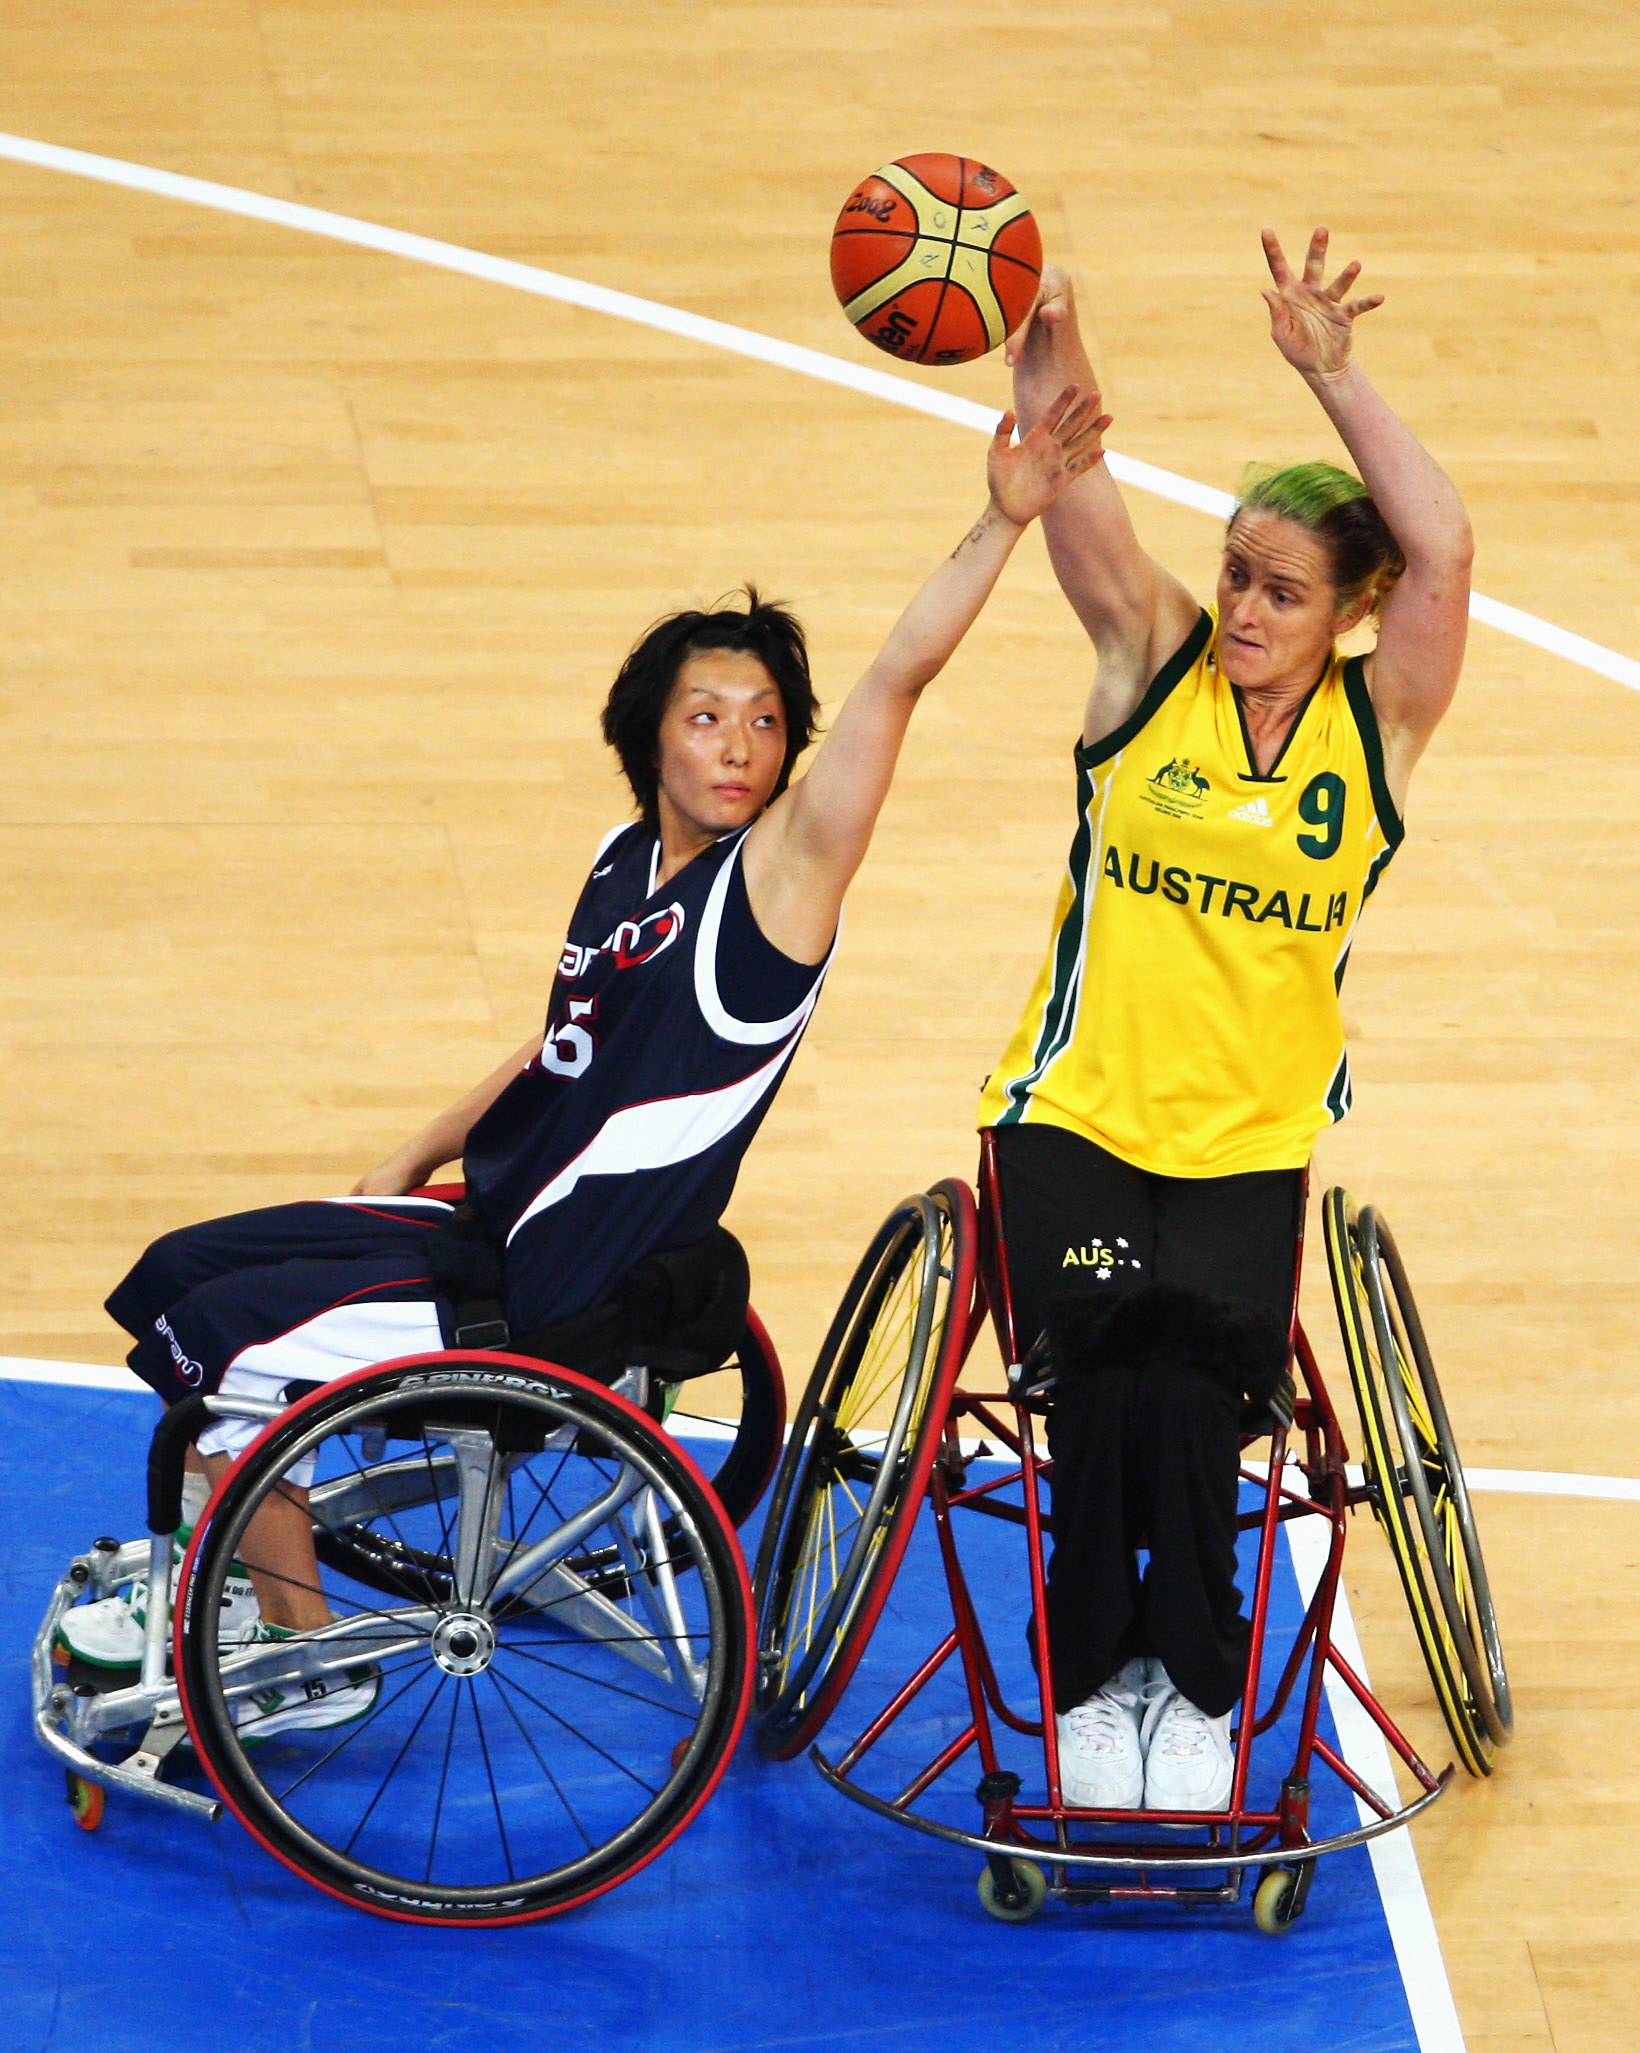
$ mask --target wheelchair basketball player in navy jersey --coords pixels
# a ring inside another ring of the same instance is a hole
[[[748,590],[745,605],[665,618],[632,649],[602,715],[642,816],[604,838],[571,919],[543,1032],[367,1176],[348,1198],[282,1205],[179,1229],[153,1244],[108,1299],[108,1311],[134,1337],[129,1366],[169,1404],[198,1391],[274,1402],[381,1360],[454,1346],[505,1345],[610,1379],[619,1371],[635,1276],[659,1261],[676,1308],[698,1325],[739,1292],[717,1361],[727,1358],[744,1312],[744,1256],[718,1225],[743,1156],[789,1065],[826,977],[844,893],[866,851],[914,707],[980,612],[1023,529],[1100,455],[1098,407],[1073,386],[1018,444],[1007,415],[990,445],[987,508],[909,605],[799,781],[790,772],[814,735],[817,707],[799,622]],[[255,1514],[242,1548],[249,1579],[233,1582],[221,1629],[247,1642],[318,1629],[331,1617],[319,1584],[304,1475],[294,1470]],[[61,1628],[70,1654],[109,1668],[140,1660],[146,1584],[70,1611]],[[370,1710],[381,1683],[368,1665],[256,1709],[258,1734],[342,1724]],[[200,1436],[183,1515],[197,1519],[213,1482],[261,1430],[252,1419],[217,1417]],[[460,1209],[414,1193],[443,1164],[461,1160],[468,1194]]]

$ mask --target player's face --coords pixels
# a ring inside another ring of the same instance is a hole
[[[754,819],[770,801],[785,758],[787,736],[784,708],[776,682],[762,662],[744,651],[709,651],[689,657],[681,667],[660,724],[657,751],[659,802],[663,829],[670,824],[715,836],[735,829]]]
[[[1298,523],[1263,509],[1238,513],[1227,538],[1217,586],[1220,626],[1219,654],[1222,668],[1232,683],[1245,689],[1313,686],[1337,634],[1353,622],[1338,612],[1327,545]]]

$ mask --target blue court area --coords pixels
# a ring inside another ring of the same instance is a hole
[[[8,1830],[0,1840],[0,1948],[6,1961],[0,2045],[28,2053],[273,2053],[344,2047],[351,2053],[568,2053],[615,2046],[693,2053],[752,2048],[892,2049],[892,2053],[1128,2047],[1155,2053],[1326,2045],[1337,2053],[1398,2053],[1417,2044],[1368,1858],[1362,1849],[1322,1862],[1303,1919],[1280,1941],[1257,1933],[1248,1906],[1186,1913],[1049,1905],[1030,1925],[1002,1926],[985,1915],[975,1894],[976,1858],[875,1818],[829,1790],[807,1762],[766,1763],[748,1740],[707,1809],[671,1850],[621,1889],[544,1924],[483,1934],[418,1929],[366,1917],[322,1896],[272,1862],[230,1818],[209,1827],[113,1795],[97,1834],[75,1829],[60,1772],[29,1731],[25,1656],[51,1588],[70,1555],[103,1531],[129,1538],[142,1530],[140,1476],[153,1407],[142,1397],[0,1381],[5,1516],[3,1603]],[[864,1667],[824,1742],[835,1753],[946,1629],[949,1613],[926,1519]],[[1026,1668],[1021,1543],[1008,1530],[973,1519],[969,1558],[1005,1683],[1019,1697]],[[936,1752],[940,1734],[960,1729],[954,1673],[885,1744],[874,1786]],[[1354,1805],[1323,1773],[1317,1775],[1315,1833],[1352,1827]],[[1298,1617],[1297,1587],[1283,1562],[1274,1615],[1278,1647]],[[953,1822],[975,1821],[968,1768],[951,1777]],[[1285,1749],[1265,1742],[1256,1796],[1274,1789]]]

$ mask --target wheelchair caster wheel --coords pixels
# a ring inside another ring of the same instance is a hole
[[[1253,1914],[1258,1930],[1270,1936],[1280,1936],[1286,1933],[1304,1910],[1313,1862],[1304,1862],[1293,1868],[1279,1867],[1267,1871],[1258,1884],[1254,1895]]]
[[[104,1814],[106,1793],[100,1784],[90,1781],[69,1770],[66,1775],[66,1795],[76,1823],[81,1829],[89,1832],[98,1829]]]
[[[989,1915],[1004,1922],[1025,1922],[1035,1917],[1047,1898],[1047,1880],[1041,1868],[1029,1861],[991,1857],[978,1877],[977,1886],[980,1902]],[[999,1878],[998,1869],[1009,1879]]]

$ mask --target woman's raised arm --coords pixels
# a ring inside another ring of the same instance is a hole
[[[1466,637],[1473,542],[1467,515],[1450,479],[1368,381],[1351,352],[1353,321],[1382,304],[1382,295],[1348,296],[1362,267],[1351,261],[1329,286],[1323,283],[1329,231],[1319,226],[1311,238],[1302,277],[1294,275],[1273,232],[1265,230],[1262,239],[1274,286],[1265,291],[1275,346],[1304,378],[1338,432],[1406,561],[1406,570],[1383,604],[1376,652],[1368,659],[1367,682],[1384,741],[1387,775],[1399,803],[1410,771],[1457,690]]]
[[[1073,482],[1043,515],[1044,536],[1058,581],[1094,646],[1099,663],[1084,711],[1083,739],[1092,744],[1119,727],[1137,705],[1152,677],[1188,634],[1200,611],[1196,600],[1139,542],[1121,493],[1105,464],[1099,463]],[[1052,396],[1070,381],[1091,392],[1096,408],[1101,403],[1093,370],[1080,330],[1072,283],[1063,269],[1048,265],[1032,313],[1008,342],[1008,358],[1014,369],[1014,401],[1023,428],[1031,428]]]
[[[844,893],[866,852],[911,716],[924,687],[937,676],[980,612],[1022,531],[1070,482],[1098,460],[1102,425],[1095,397],[1067,388],[1021,442],[1012,445],[1013,415],[1004,415],[988,452],[989,501],[982,515],[908,605],[880,652],[845,702],[806,775],[770,806],[749,833],[744,860],[748,896],[760,929],[776,947],[800,962],[818,962],[830,946]]]

